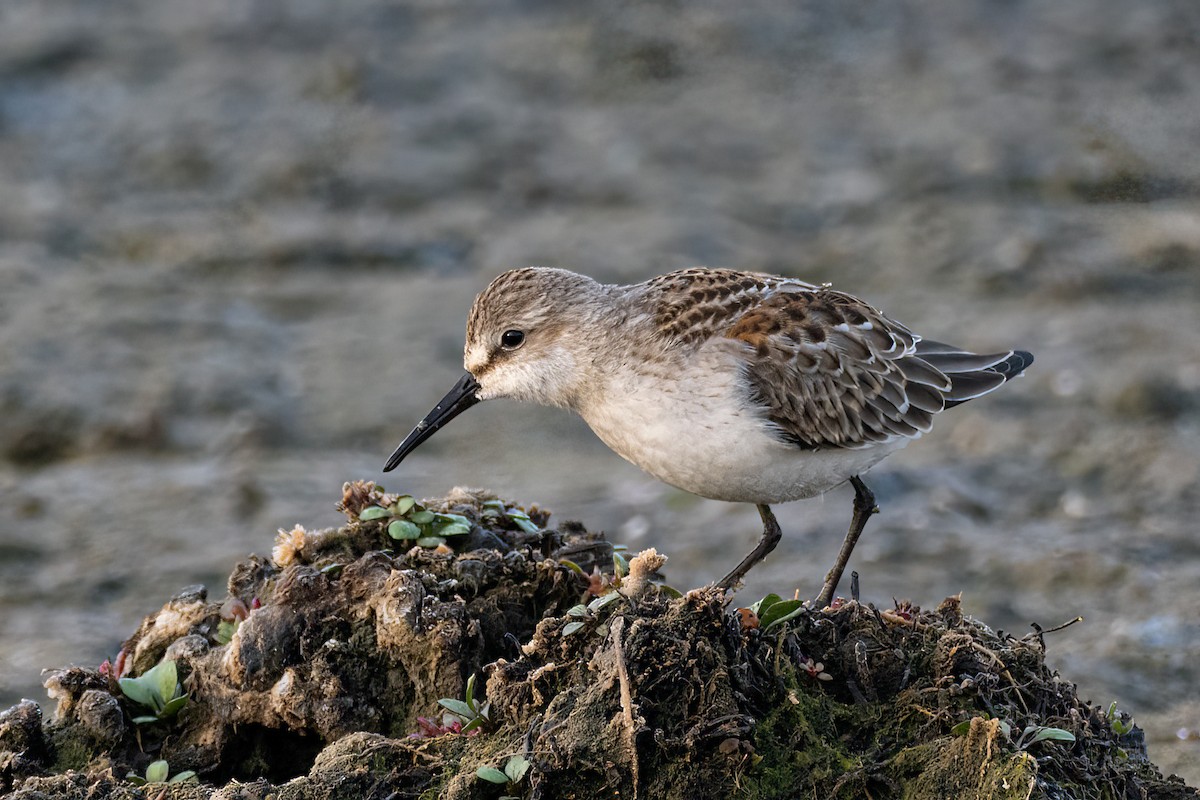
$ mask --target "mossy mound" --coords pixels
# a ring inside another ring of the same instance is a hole
[[[680,596],[653,580],[664,559],[649,550],[631,561],[628,573],[615,578],[611,545],[576,524],[546,529],[547,515],[464,490],[428,505],[423,520],[443,514],[445,541],[396,542],[387,533],[418,536],[416,523],[396,526],[408,502],[362,482],[346,485],[342,505],[351,521],[338,530],[282,532],[272,560],[252,556],[234,568],[223,603],[210,602],[203,588],[186,590],[144,621],[113,665],[48,671],[47,686],[59,706],[49,722],[29,700],[0,714],[0,789],[17,798],[408,798],[757,798],[828,797],[859,798],[1196,798],[1198,792],[1162,775],[1146,758],[1139,731],[1120,715],[1079,701],[1073,686],[1046,668],[1044,638],[1003,636],[962,615],[954,597],[930,613],[906,606],[883,610],[848,600],[822,610],[804,608],[784,623],[763,624],[751,612],[731,612],[722,593],[705,588]],[[131,719],[147,712],[123,694],[117,679],[142,674],[166,658],[175,662],[190,700],[178,715],[136,726]],[[172,773],[194,769],[202,782],[134,786],[125,777],[167,759]],[[471,675],[487,676],[485,694],[460,718],[440,717],[439,699],[464,699]]]

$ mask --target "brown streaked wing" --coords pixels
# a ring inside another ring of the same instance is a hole
[[[765,293],[780,285],[791,284],[800,289],[816,288],[804,283],[762,273],[700,267],[675,271],[647,281],[643,286],[653,306],[654,322],[659,336],[673,345],[697,345],[722,332],[740,315],[760,303]]]
[[[834,447],[856,448],[901,437],[914,437],[930,429],[933,415],[943,409],[951,383],[947,376],[914,354],[918,338],[905,327],[853,296],[826,289],[807,291],[774,291],[743,312],[723,334],[750,347],[747,374],[753,401],[766,406],[768,418],[783,439],[809,449]]]

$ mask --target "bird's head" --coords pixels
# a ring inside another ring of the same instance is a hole
[[[502,273],[476,298],[468,318],[464,354],[466,373],[451,390],[416,427],[387,461],[384,471],[390,471],[413,450],[454,417],[480,401],[504,397],[546,405],[572,407],[581,388],[582,375],[577,363],[578,353],[587,349],[588,343],[578,340],[580,317],[598,314],[602,295],[601,286],[590,278],[560,269],[544,268],[523,268]]]

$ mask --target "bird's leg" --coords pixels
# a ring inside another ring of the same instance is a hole
[[[757,546],[728,574],[716,584],[720,588],[729,591],[739,584],[749,570],[766,556],[776,547],[782,536],[781,530],[775,517],[769,507],[763,503],[756,506],[764,525],[763,535]]]
[[[853,505],[853,515],[849,530],[843,542],[835,563],[827,575],[821,591],[815,600],[816,608],[823,608],[831,602],[835,591],[853,550],[870,517],[879,511],[873,493],[857,475],[849,479],[856,493]]]

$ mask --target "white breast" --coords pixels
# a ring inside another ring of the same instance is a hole
[[[668,484],[703,497],[734,502],[776,503],[816,496],[861,473],[908,442],[903,440],[861,449],[805,450],[771,436],[761,409],[750,407],[737,363],[728,353],[715,352],[687,362],[681,371],[656,376],[624,369],[608,377],[604,391],[588,399],[579,410],[594,432],[615,452]]]

